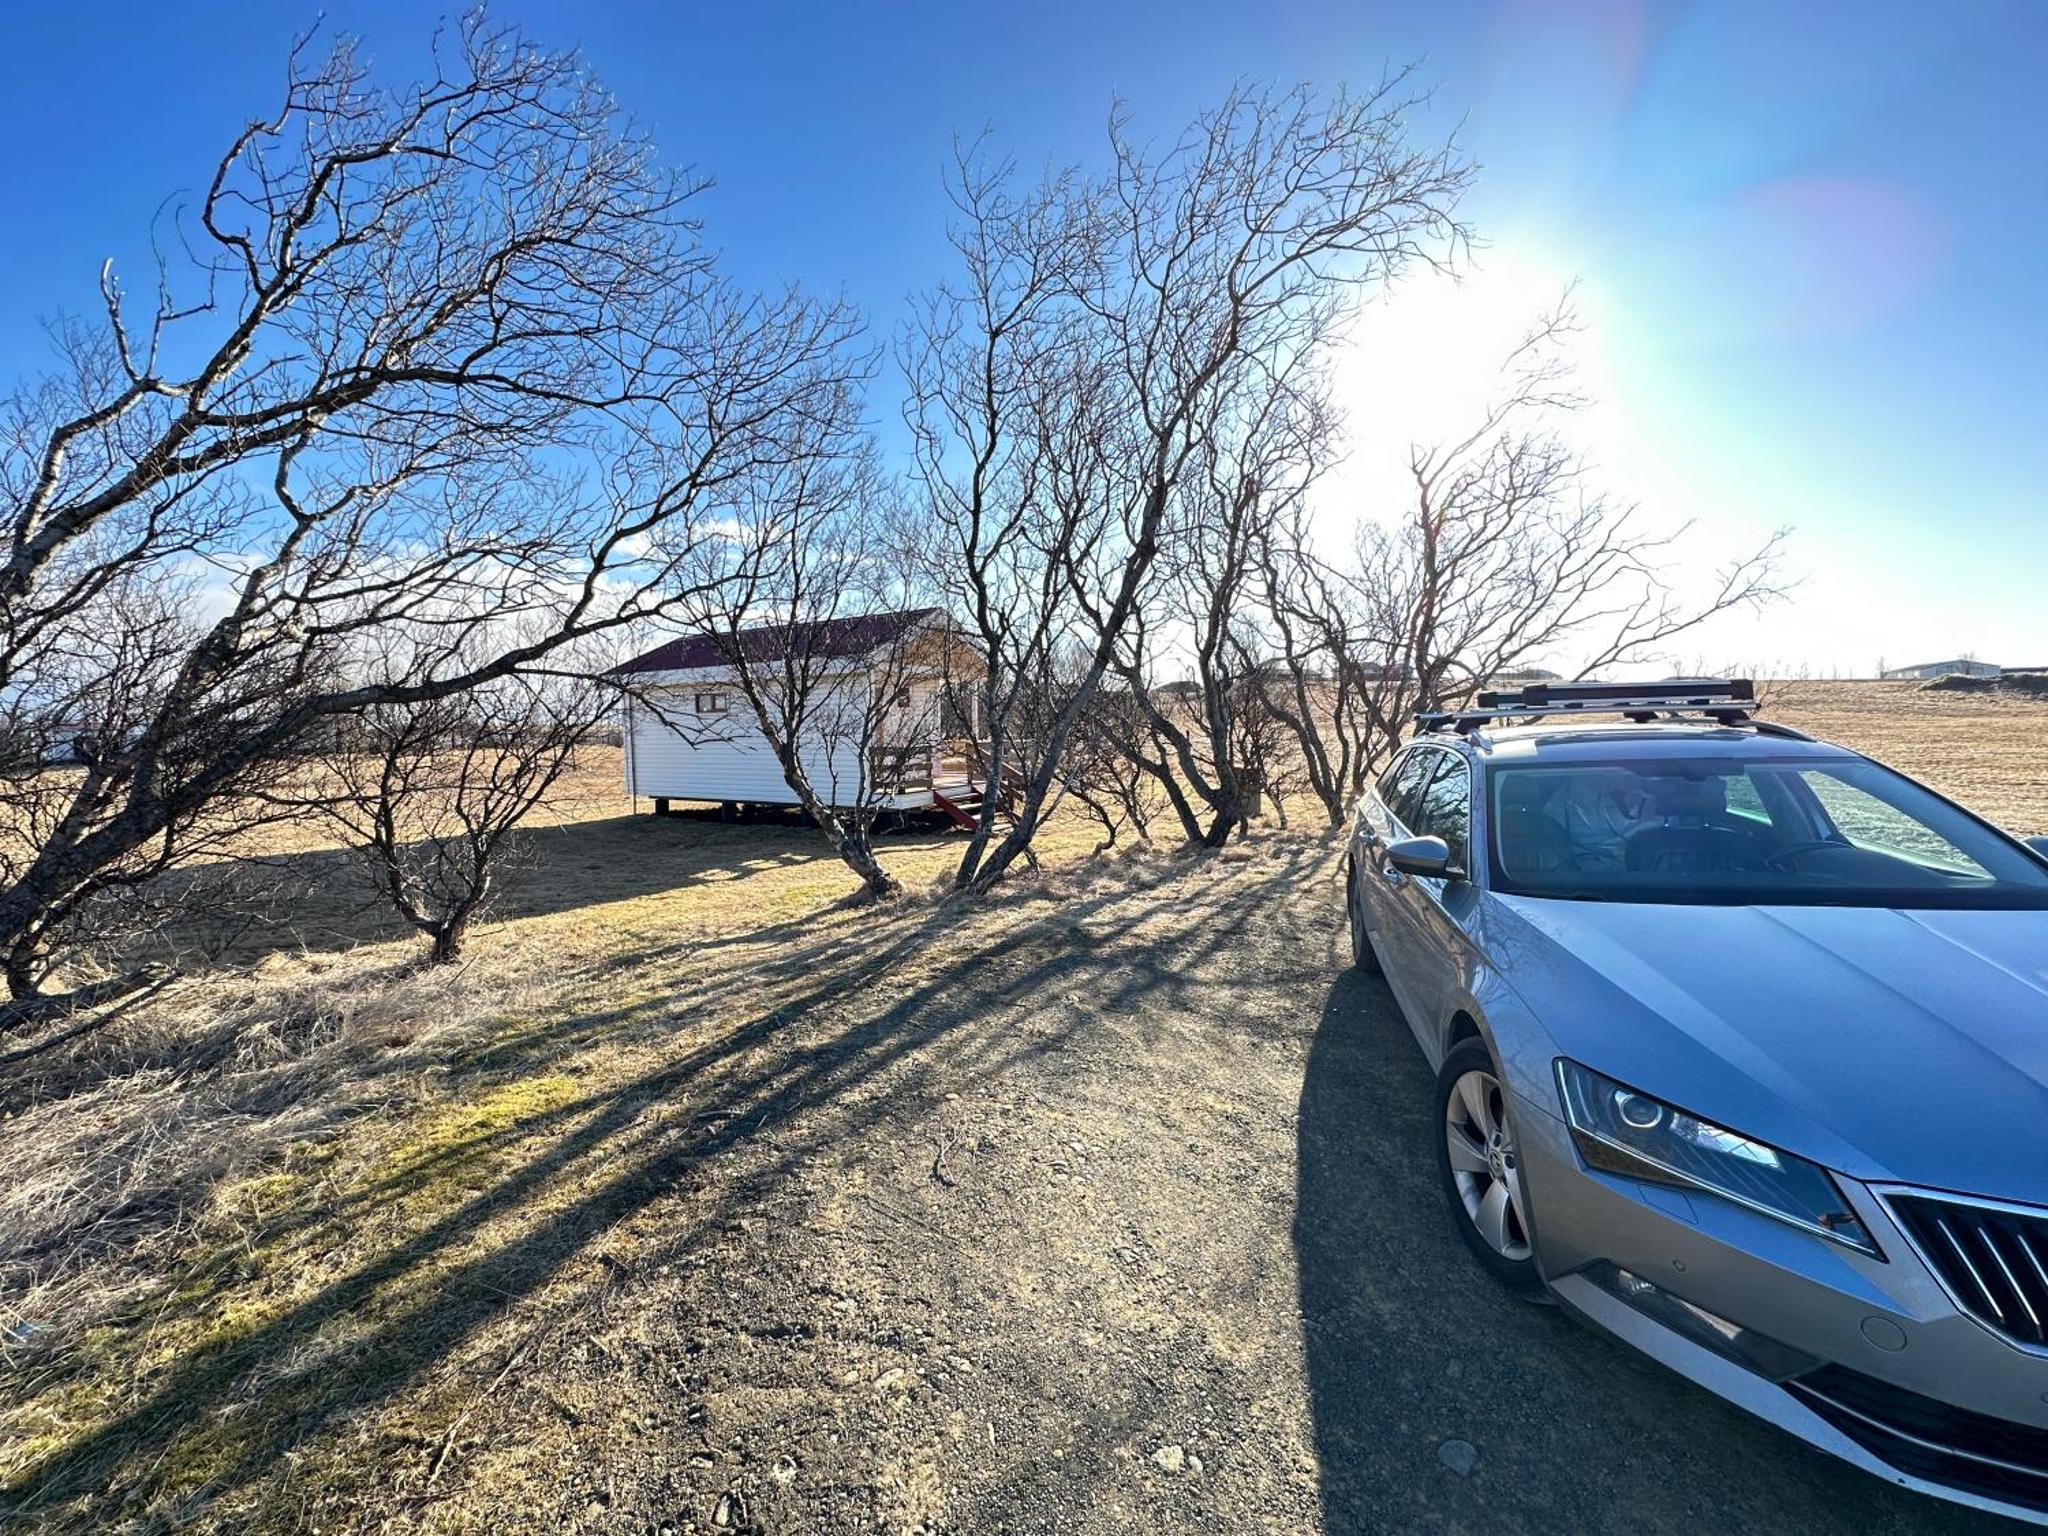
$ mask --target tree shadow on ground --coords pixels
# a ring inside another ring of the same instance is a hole
[[[817,830],[792,813],[764,813],[725,823],[713,811],[666,816],[626,815],[515,830],[504,843],[490,921],[526,920],[710,887],[732,886],[736,899],[756,877],[816,866],[822,879],[836,878],[842,867]],[[280,952],[328,952],[418,936],[394,914],[359,858],[344,849],[324,848],[198,867],[180,874],[166,890],[169,902],[180,909],[142,959],[202,957],[220,964],[247,965]],[[878,839],[883,853],[938,848],[954,833],[919,824]],[[274,920],[264,913],[277,905],[287,914]],[[849,893],[859,886],[848,873],[843,882]]]
[[[762,960],[737,961],[745,976],[708,977],[690,993],[604,1006],[596,989],[585,1013],[450,1066],[452,1100],[555,1073],[599,1030],[656,1058],[613,1084],[578,1092],[264,1224],[253,1246],[274,1250],[296,1231],[369,1219],[465,1159],[467,1195],[315,1291],[237,1330],[223,1330],[137,1386],[128,1406],[92,1432],[26,1466],[0,1494],[0,1517],[63,1512],[96,1529],[137,1511],[176,1509],[181,1520],[304,1459],[324,1435],[346,1435],[501,1318],[534,1306],[604,1234],[682,1188],[704,1195],[667,1235],[675,1246],[763,1203],[803,1165],[879,1123],[931,1113],[949,1083],[986,1078],[1060,1045],[1094,1015],[1084,1010],[1021,1031],[995,1023],[1058,988],[1120,1011],[1175,1005],[1176,967],[1133,964],[1118,942],[1158,912],[1137,877],[1030,917],[986,923],[987,906],[955,902],[874,917]],[[1171,905],[1172,937],[1182,953],[1232,942],[1238,903],[1295,883],[1315,855],[1305,848],[1220,892],[1199,893]],[[217,1286],[191,1284],[165,1305],[197,1317],[224,1306],[236,1280],[228,1271]],[[933,1049],[944,1043],[943,1072],[934,1072]]]
[[[1804,1446],[1551,1307],[1520,1300],[1491,1284],[1461,1246],[1437,1178],[1432,1077],[1383,982],[1349,970],[1333,984],[1308,1055],[1299,1111],[1298,1201],[1294,1231],[1305,1354],[1327,1536],[1395,1530],[1531,1531],[1770,1530],[1827,1533],[2007,1531],[2013,1527],[1894,1488]],[[1477,1463],[1462,1475],[1446,1462],[1448,1441],[1476,1449]]]

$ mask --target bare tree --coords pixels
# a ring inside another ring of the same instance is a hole
[[[1266,591],[1294,687],[1278,695],[1310,768],[1309,780],[1335,822],[1378,763],[1405,737],[1418,711],[1456,708],[1490,680],[1539,658],[1576,655],[1578,676],[1658,658],[1669,643],[1719,615],[1768,603],[1783,592],[1778,560],[1784,532],[1714,568],[1704,588],[1684,594],[1673,588],[1685,527],[1660,532],[1644,528],[1638,508],[1612,501],[1593,485],[1592,467],[1561,424],[1582,401],[1574,389],[1566,344],[1576,325],[1568,307],[1544,319],[1508,356],[1499,393],[1469,433],[1453,441],[1410,451],[1410,505],[1387,521],[1362,524],[1349,569],[1335,570],[1318,559],[1302,522],[1277,524],[1266,554]],[[1320,700],[1308,679],[1319,672],[1331,680]]]
[[[1207,433],[1231,414],[1225,404],[1314,344],[1339,304],[1412,261],[1440,258],[1462,235],[1451,213],[1468,173],[1449,151],[1416,151],[1407,140],[1404,84],[1398,78],[1359,98],[1239,89],[1158,155],[1134,140],[1120,111],[1110,122],[1111,168],[1099,177],[1064,171],[1019,194],[1009,164],[963,153],[952,183],[963,280],[932,295],[914,319],[902,348],[918,474],[930,505],[932,575],[988,655],[989,773],[1017,777],[1014,826],[996,842],[992,795],[955,876],[960,887],[985,888],[1029,847],[1055,786],[1068,739],[1115,657]],[[1087,660],[1078,677],[1063,685],[1059,660],[1076,647]],[[1027,714],[1046,720],[1027,747],[1017,724]]]
[[[372,706],[348,720],[326,762],[332,785],[317,802],[364,864],[379,893],[406,923],[429,939],[432,963],[447,963],[461,956],[470,927],[498,892],[513,834],[572,765],[576,754],[614,705],[609,695],[577,678],[512,675],[457,696]]]
[[[1273,750],[1278,719],[1269,700],[1270,626],[1255,600],[1266,531],[1275,520],[1297,515],[1329,457],[1333,419],[1314,377],[1293,378],[1318,359],[1325,337],[1308,335],[1287,373],[1273,373],[1231,400],[1232,417],[1212,423],[1197,450],[1182,491],[1183,514],[1162,540],[1157,583],[1135,612],[1110,663],[1150,718],[1151,734],[1167,747],[1154,777],[1186,787],[1187,795],[1168,794],[1189,840],[1216,847],[1247,823],[1253,800],[1276,789],[1287,768]],[[1166,696],[1148,685],[1162,657],[1183,656],[1192,665],[1192,690]],[[1196,803],[1208,813],[1206,826],[1196,817]]]
[[[0,969],[16,998],[38,991],[63,933],[91,904],[191,858],[222,810],[259,796],[276,763],[318,739],[322,724],[370,707],[408,708],[549,665],[559,647],[647,621],[676,601],[684,536],[722,486],[781,456],[788,431],[843,388],[851,317],[791,295],[755,300],[719,277],[686,209],[700,183],[665,172],[580,64],[474,17],[439,42],[434,77],[403,90],[374,85],[346,39],[321,60],[295,54],[279,109],[242,132],[221,159],[143,318],[109,274],[101,319],[60,330],[60,367],[0,405],[0,685],[10,741],[90,740],[81,771],[12,773],[0,909]],[[653,441],[663,445],[659,475],[643,463]]]
[[[82,839],[121,799],[145,751],[153,784],[174,788],[207,771],[221,733],[205,729],[151,734],[202,631],[190,616],[203,600],[193,579],[148,571],[108,582],[77,621],[49,625],[0,701],[6,748],[0,767],[0,893],[20,892],[46,880],[54,852]],[[153,836],[123,857],[106,861],[88,878],[57,887],[0,957],[18,1006],[0,1010],[0,1030],[41,1015],[45,1001],[34,998],[50,936],[61,931],[73,955],[95,970],[118,965],[140,947],[167,914],[152,888],[172,865],[231,858],[263,827],[290,813],[273,795],[294,769],[289,754],[274,753],[249,761],[237,776],[238,795],[168,805]],[[289,685],[274,668],[251,666],[250,687]],[[112,978],[101,978],[98,989],[119,990]]]
[[[1129,830],[1142,842],[1148,842],[1163,797],[1175,811],[1192,814],[1164,762],[1166,748],[1152,731],[1150,713],[1121,682],[1105,681],[1077,719],[1060,766],[1060,783],[1067,794],[1102,828],[1103,840],[1093,852],[1099,854],[1116,845],[1122,831]]]
[[[1263,674],[1261,699],[1265,709],[1291,736],[1301,785],[1322,805],[1331,826],[1341,825],[1375,766],[1376,724],[1391,707],[1386,696],[1397,687],[1404,665],[1399,646],[1372,628],[1364,595],[1365,573],[1333,569],[1318,556],[1313,517],[1306,504],[1297,504],[1256,532],[1256,598],[1270,637],[1271,653]]]

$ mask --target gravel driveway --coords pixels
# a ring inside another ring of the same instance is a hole
[[[1133,889],[1116,883],[959,930],[835,1019],[834,1049],[858,1039],[861,1081],[821,1115],[808,1151],[783,1164],[759,1213],[659,1309],[638,1374],[660,1398],[655,1359],[681,1360],[698,1395],[707,1460],[637,1498],[632,1477],[607,1493],[607,1512],[712,1511],[771,1531],[1090,1532],[1796,1532],[1806,1536],[2013,1529],[1891,1488],[1808,1450],[1546,1307],[1505,1297],[1471,1266],[1443,1212],[1434,1179],[1430,1079],[1383,985],[1345,970],[1334,862],[1325,846],[1280,841]]]

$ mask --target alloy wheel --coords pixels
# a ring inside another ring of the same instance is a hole
[[[1529,1258],[1531,1252],[1522,1196],[1518,1152],[1505,1109],[1504,1094],[1498,1079],[1486,1071],[1472,1070],[1459,1076],[1446,1104],[1444,1133],[1453,1177],[1465,1211],[1486,1244],[1504,1259],[1517,1262]]]

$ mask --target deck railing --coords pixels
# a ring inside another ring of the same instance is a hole
[[[931,742],[877,743],[872,752],[870,767],[875,789],[885,793],[929,791],[937,775],[939,746]]]
[[[876,788],[887,793],[911,793],[971,781],[986,781],[991,742],[967,738],[949,738],[933,741],[877,744],[870,764]],[[1002,797],[1007,800],[1021,785],[1020,777],[1007,765],[1002,775]]]

